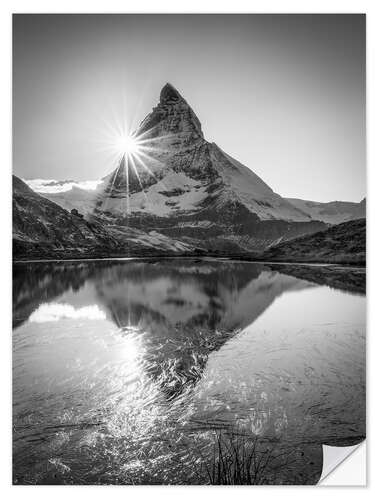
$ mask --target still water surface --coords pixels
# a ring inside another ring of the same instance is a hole
[[[217,466],[219,443],[224,440],[227,451],[238,437],[269,457],[254,482],[277,484],[315,484],[319,479],[322,467],[322,444],[351,445],[365,439],[365,300],[363,287],[357,285],[349,271],[341,272],[339,279],[326,279],[318,268],[267,265],[228,261],[202,260],[164,260],[160,261],[113,261],[16,264],[14,270],[13,405],[14,482],[24,484],[195,484],[217,482],[212,472]]]

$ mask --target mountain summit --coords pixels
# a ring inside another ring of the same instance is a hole
[[[162,89],[160,93],[160,104],[166,104],[169,102],[176,102],[181,101],[186,102],[182,97],[180,93],[176,90],[174,86],[169,83],[166,83],[166,84]]]
[[[76,209],[88,219],[118,228],[131,228],[148,232],[156,230],[169,238],[175,238],[206,253],[239,254],[261,250],[274,243],[324,228],[325,224],[312,219],[310,215],[276,193],[254,172],[227,154],[218,146],[205,140],[200,122],[187,100],[168,82],[161,90],[159,102],[140,124],[135,135],[141,143],[140,150],[130,157],[128,162],[123,158],[115,170],[101,181],[96,189],[90,191],[77,188],[61,193],[43,195],[68,210]]]
[[[162,89],[160,93],[160,100],[157,106],[153,110],[143,121],[140,125],[137,131],[137,136],[141,136],[148,139],[172,134],[176,136],[179,135],[186,141],[191,141],[203,139],[203,135],[200,122],[192,109],[187,102],[171,84],[167,83]]]

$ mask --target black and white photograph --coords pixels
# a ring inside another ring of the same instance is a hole
[[[366,440],[366,14],[29,14],[15,13],[12,19],[12,166],[13,299],[12,320],[12,485],[316,485],[326,475],[326,449],[352,449]]]

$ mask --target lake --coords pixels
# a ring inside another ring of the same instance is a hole
[[[14,264],[13,301],[13,483],[18,484],[286,484],[314,484],[319,480],[322,468],[322,444],[348,447],[365,439],[365,361],[366,307],[364,270],[334,267],[265,264],[213,259],[150,259],[24,263]]]

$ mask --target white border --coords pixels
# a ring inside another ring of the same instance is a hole
[[[225,13],[367,13],[367,94],[368,180],[368,257],[375,252],[373,224],[374,204],[372,198],[375,184],[374,173],[373,136],[374,101],[371,90],[375,89],[374,66],[375,49],[374,44],[375,15],[372,1],[323,0],[307,1],[276,0],[270,1],[233,0],[227,1],[192,0],[188,1],[164,0],[135,0],[131,1],[121,0],[90,1],[78,0],[26,0],[14,1],[2,0],[0,7],[1,99],[0,114],[1,160],[0,198],[1,230],[0,258],[1,272],[1,320],[0,379],[2,387],[2,408],[0,426],[2,432],[0,464],[1,481],[0,485],[2,498],[24,498],[32,499],[69,497],[78,498],[89,496],[94,499],[109,495],[115,498],[151,496],[155,498],[189,498],[193,495],[226,499],[228,495],[242,497],[254,494],[260,499],[272,494],[290,499],[299,498],[301,494],[308,498],[318,494],[324,497],[337,493],[344,499],[356,495],[371,496],[371,476],[368,480],[370,488],[336,488],[334,493],[331,488],[297,487],[144,487],[66,487],[11,487],[11,283],[11,182],[10,178],[11,166],[11,12],[19,12],[124,13],[128,12]],[[368,420],[370,424],[373,413],[373,400],[370,396],[371,382],[374,378],[374,352],[374,342],[371,338],[374,333],[373,313],[368,316]],[[369,261],[368,312],[372,309],[374,282],[374,265]],[[368,425],[367,434],[368,449],[372,444],[372,430]],[[371,472],[370,462],[367,469]]]

